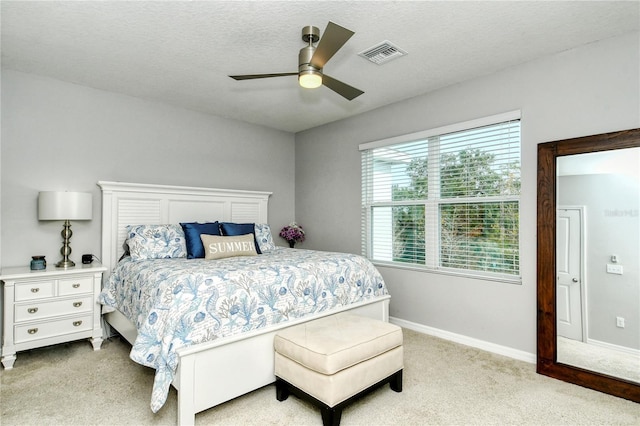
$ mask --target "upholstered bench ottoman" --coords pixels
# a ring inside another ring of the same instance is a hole
[[[276,394],[278,401],[285,401],[289,394],[293,394],[320,407],[324,425],[339,425],[343,407],[356,398],[369,391],[386,383],[390,383],[391,390],[402,392],[403,350],[403,339],[401,327],[389,323],[347,313],[341,313],[291,327],[277,333],[274,339],[275,358]]]

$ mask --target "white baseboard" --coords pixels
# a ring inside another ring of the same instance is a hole
[[[389,321],[401,327],[454,342],[512,358],[515,359],[535,364],[537,359],[536,354],[523,351],[473,338],[443,330],[415,323],[394,317],[390,317]]]

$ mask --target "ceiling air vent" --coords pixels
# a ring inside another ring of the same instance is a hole
[[[361,56],[376,64],[381,65],[396,58],[407,55],[407,52],[394,45],[390,41],[386,40],[374,46],[359,53],[359,56]]]

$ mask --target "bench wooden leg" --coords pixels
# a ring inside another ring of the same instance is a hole
[[[276,396],[278,401],[283,401],[287,399],[290,394],[289,387],[289,385],[281,379],[280,378],[276,378]]]
[[[342,411],[342,407],[335,406],[337,407],[321,407],[321,413],[323,424],[323,426],[339,426],[341,419]]]
[[[402,368],[392,376],[390,380],[390,386],[393,391],[398,392],[402,392],[403,372]]]

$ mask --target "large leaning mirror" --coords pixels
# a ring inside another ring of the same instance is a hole
[[[537,232],[538,316],[537,371],[542,374],[635,401],[640,401],[640,129],[622,131],[540,144],[538,148],[538,191]]]

